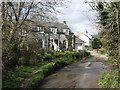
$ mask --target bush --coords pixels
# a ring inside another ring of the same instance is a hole
[[[37,55],[33,54],[34,55],[31,55],[29,62],[29,64],[33,64],[37,63]]]
[[[45,55],[45,49],[44,48],[40,48],[39,52],[41,55]]]
[[[26,61],[24,57],[20,57],[22,58],[19,58],[18,63],[20,66],[23,65],[25,65],[25,61]]]
[[[18,65],[18,61],[21,55],[20,50],[18,47],[18,43],[17,42],[13,42],[11,41],[8,46],[9,50],[8,53],[8,57],[7,55],[8,59],[8,66],[4,66],[7,67],[13,67]]]
[[[92,42],[92,48],[95,49],[100,49],[102,46],[102,42],[97,38],[95,38]]]
[[[86,46],[84,47],[88,50],[93,50],[92,46]]]
[[[45,54],[44,59],[44,61],[48,61],[52,59],[52,55],[50,54]]]

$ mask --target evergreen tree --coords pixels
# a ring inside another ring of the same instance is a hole
[[[92,43],[92,48],[95,49],[100,49],[102,46],[102,42],[97,38],[95,38]]]

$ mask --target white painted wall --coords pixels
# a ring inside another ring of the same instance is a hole
[[[75,44],[75,49],[76,51],[81,50],[85,49],[84,48],[84,44],[82,42],[82,46],[80,43],[76,43],[78,44]]]
[[[54,38],[53,40],[54,50],[57,51],[59,50],[59,48],[57,44],[56,45]]]
[[[90,45],[90,40],[86,35],[82,34],[81,34],[79,38],[85,42],[85,45],[90,46],[91,44]]]

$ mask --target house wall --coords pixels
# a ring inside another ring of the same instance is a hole
[[[76,43],[75,46],[75,51],[82,50],[84,49],[84,44],[82,42],[82,46],[80,43]]]
[[[57,51],[59,50],[59,48],[57,44],[56,42],[55,44],[55,39],[53,39],[54,50]]]
[[[41,27],[40,25],[36,26],[36,28],[33,33],[35,34],[33,36],[33,34],[29,36],[32,38],[36,39],[36,41],[42,40],[42,45],[43,43],[42,47],[43,46],[42,48],[45,48],[46,51],[51,50],[53,50],[53,46],[54,46],[54,50],[57,51],[61,50],[60,49],[60,43],[59,43],[60,41],[63,45],[63,41],[66,41],[66,49],[64,46],[64,50],[66,50],[68,47],[68,41],[65,35],[69,35],[70,33],[70,29],[66,26],[68,25],[63,25],[59,24],[59,23],[55,25],[53,24],[46,25],[49,24],[47,23],[44,25],[41,24]],[[44,30],[46,30],[46,29],[46,27],[48,31],[52,31],[48,34],[48,32]],[[55,42],[55,40],[58,40],[58,42]]]
[[[91,45],[91,41],[86,35],[82,34],[79,38],[85,42],[85,45],[90,46]]]

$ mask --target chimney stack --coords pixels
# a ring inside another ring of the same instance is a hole
[[[88,31],[85,32],[88,33]]]
[[[64,24],[67,24],[66,21],[63,21]]]

